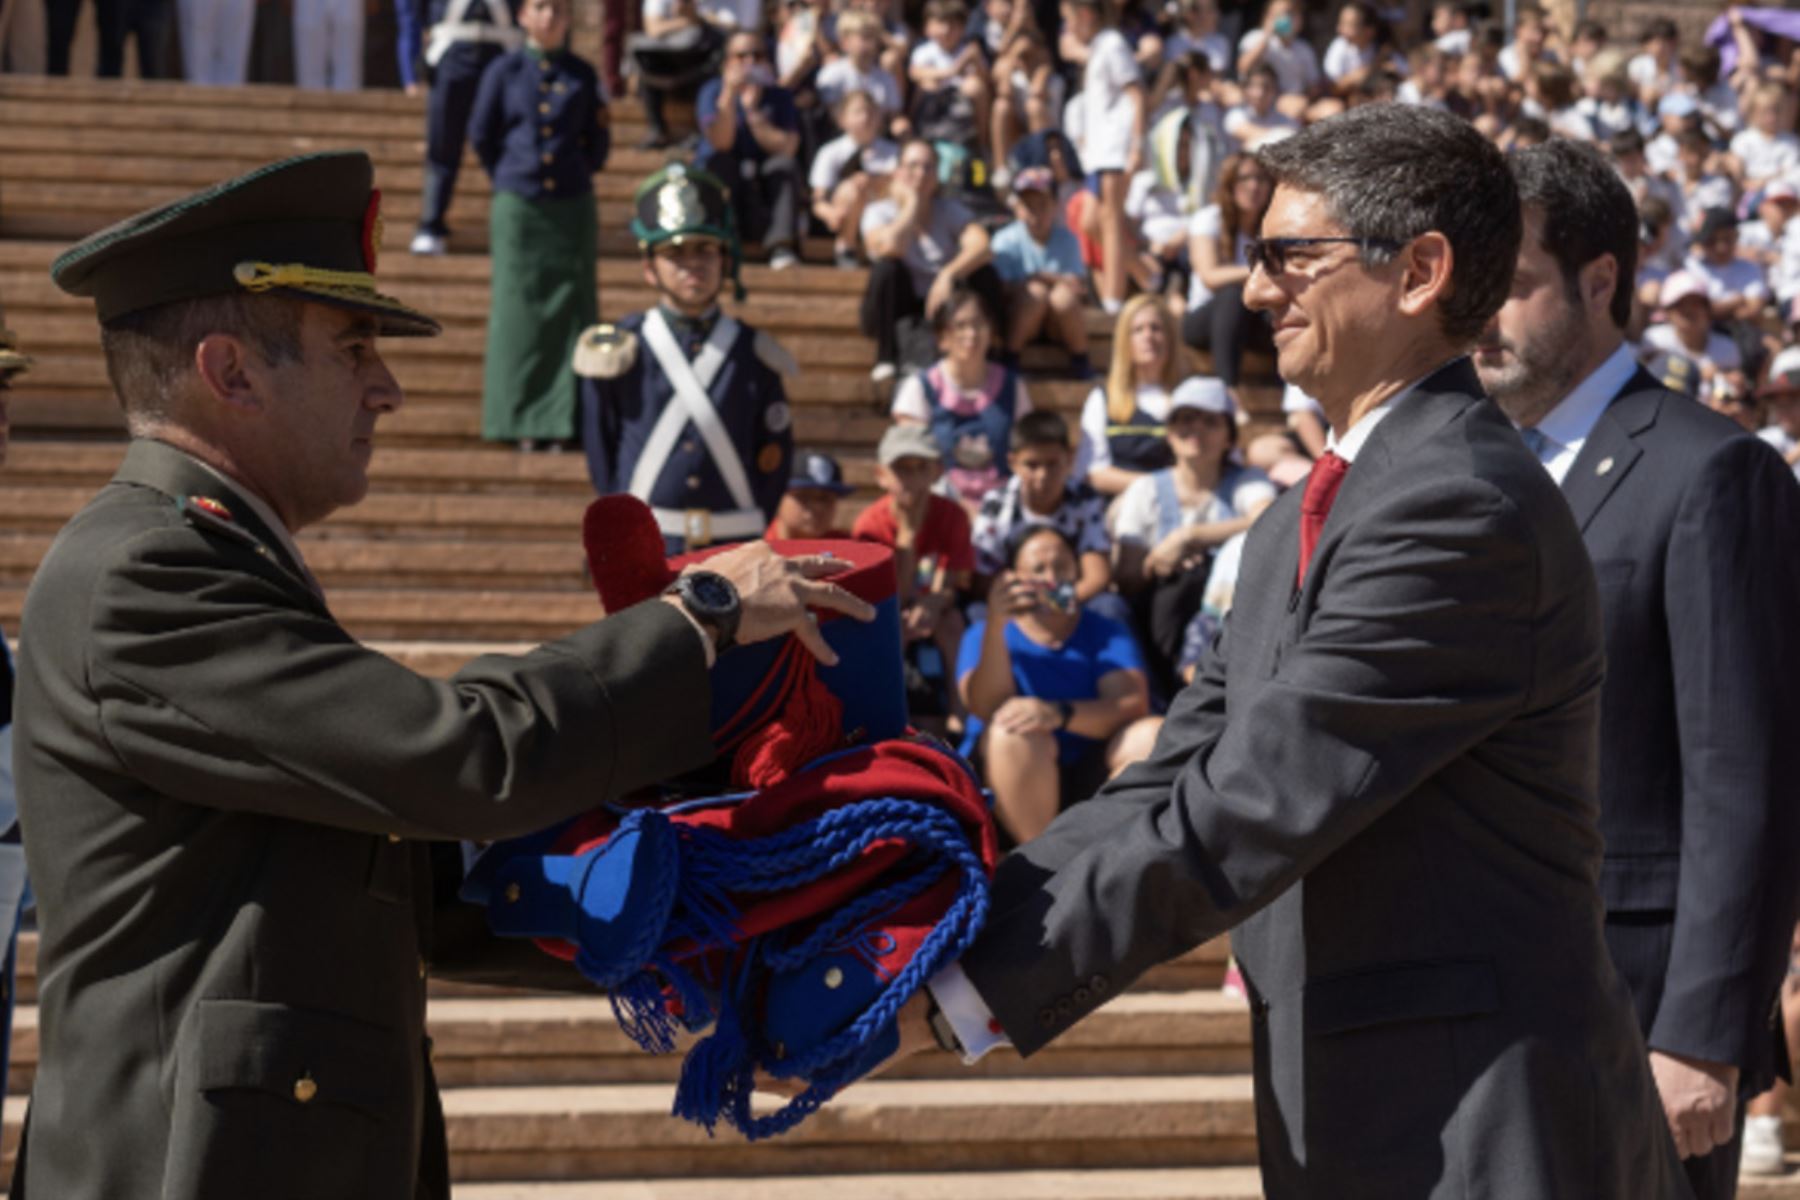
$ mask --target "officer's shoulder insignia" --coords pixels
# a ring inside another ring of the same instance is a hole
[[[792,378],[798,374],[799,368],[796,360],[778,340],[766,331],[758,330],[755,335],[754,346],[757,356],[767,367],[781,375]]]
[[[268,551],[255,536],[237,522],[226,505],[212,497],[196,494],[179,499],[176,504],[184,519],[192,526],[203,531],[219,534],[266,555]]]
[[[603,323],[588,328],[578,338],[572,361],[573,370],[579,376],[602,379],[616,378],[628,372],[637,360],[639,338],[634,332]]]

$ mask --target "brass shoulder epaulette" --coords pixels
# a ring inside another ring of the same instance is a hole
[[[799,368],[797,362],[792,355],[774,336],[763,330],[758,330],[755,335],[754,346],[757,356],[764,364],[777,373],[790,378],[798,375]]]
[[[590,378],[605,379],[617,378],[631,369],[637,359],[639,344],[639,336],[628,330],[623,330],[611,324],[602,323],[588,328],[579,337],[573,354],[572,367],[577,375]]]

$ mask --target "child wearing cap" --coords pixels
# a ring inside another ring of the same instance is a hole
[[[877,480],[884,494],[859,515],[852,528],[852,537],[893,547],[902,614],[902,635],[906,642],[932,640],[945,663],[954,663],[965,625],[956,603],[957,593],[968,587],[975,562],[968,516],[957,502],[932,493],[943,467],[937,442],[929,430],[915,424],[897,423],[885,432],[877,449]],[[951,710],[960,713],[960,705],[952,694]]]
[[[1167,424],[1167,439],[1175,464],[1138,479],[1121,496],[1115,516],[1120,587],[1137,594],[1142,625],[1148,634],[1153,666],[1168,672],[1179,658],[1185,628],[1201,606],[1202,594],[1214,554],[1231,538],[1244,532],[1274,499],[1277,491],[1266,475],[1237,461],[1235,406],[1220,380],[1197,376],[1182,381],[1171,398]],[[1160,680],[1166,686],[1174,683],[1171,673]]]
[[[1742,369],[1741,353],[1731,338],[1713,329],[1712,307],[1706,280],[1684,268],[1673,273],[1664,280],[1659,298],[1664,320],[1646,329],[1641,343],[1643,350],[1678,355],[1691,361],[1700,371],[1706,385],[1717,375]]]
[[[1013,181],[1011,207],[1016,219],[992,237],[993,265],[1007,288],[1010,320],[1006,338],[1007,353],[1015,363],[1027,344],[1041,336],[1050,335],[1070,353],[1069,375],[1081,381],[1091,376],[1084,308],[1088,287],[1087,271],[1076,238],[1059,219],[1053,178],[1048,167],[1032,167],[1019,172]]]
[[[1768,382],[1762,390],[1763,397],[1767,400],[1770,423],[1756,435],[1775,448],[1795,472],[1796,478],[1800,481],[1800,348],[1791,346],[1776,356],[1771,368]]]
[[[831,456],[817,451],[803,451],[796,454],[793,475],[778,505],[775,516],[765,532],[765,540],[826,539],[849,539],[853,534],[838,527],[839,502],[854,489],[844,481],[841,467]]]
[[[570,0],[526,0],[517,14],[527,45],[493,61],[484,71],[469,125],[470,142],[493,184],[490,221],[492,284],[483,380],[483,435],[487,440],[516,442],[521,450],[562,448],[577,432],[577,380],[568,367],[580,331],[597,322],[597,227],[592,178],[605,164],[610,143],[606,107],[593,66],[563,48],[570,22]]]

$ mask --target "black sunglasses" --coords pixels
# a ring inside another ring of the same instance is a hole
[[[1247,263],[1253,271],[1259,267],[1270,276],[1286,272],[1289,253],[1294,249],[1329,244],[1355,244],[1362,254],[1374,249],[1389,253],[1399,250],[1404,243],[1387,238],[1363,238],[1347,236],[1322,236],[1318,237],[1250,238],[1245,251]]]

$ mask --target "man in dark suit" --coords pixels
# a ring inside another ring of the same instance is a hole
[[[1636,205],[1610,165],[1591,148],[1559,140],[1514,155],[1526,230],[1512,291],[1476,356],[1481,379],[1565,494],[1595,565],[1604,620],[1607,672],[1601,700],[1600,784],[1606,943],[1631,992],[1676,1146],[1701,1200],[1735,1195],[1741,1098],[1759,1094],[1787,1064],[1771,1026],[1795,917],[1800,811],[1783,741],[1800,715],[1795,616],[1800,606],[1800,489],[1774,450],[1702,404],[1662,387],[1637,364],[1621,333],[1629,317],[1638,241]]]
[[[1250,530],[1230,623],[1168,716],[1154,752],[1002,863],[987,929],[959,967],[934,978],[931,1032],[978,1052],[990,1013],[1023,1054],[1034,1052],[1158,963],[1230,928],[1251,1000],[1259,1150],[1268,1197],[1655,1200],[1687,1196],[1623,987],[1602,941],[1594,748],[1602,665],[1597,590],[1567,506],[1480,389],[1465,353],[1502,302],[1521,235],[1516,192],[1502,156],[1463,121],[1419,107],[1369,106],[1318,124],[1259,154],[1278,185],[1253,251],[1247,302],[1270,313],[1282,375],[1322,402],[1333,437],[1307,485],[1279,499]],[[903,1045],[922,1040],[914,1018]]]
[[[374,426],[402,397],[377,348],[378,334],[434,334],[436,322],[375,291],[372,232],[378,225],[368,157],[342,152],[280,162],[101,232],[57,259],[52,274],[66,291],[95,298],[108,365],[134,438],[117,475],[64,529],[38,569],[25,604],[15,745],[20,808],[40,916],[40,1061],[12,1195],[52,1198],[447,1196],[447,1152],[424,1031],[426,974],[482,949],[461,938],[482,922],[475,908],[434,920],[436,901],[455,896],[456,841],[527,834],[710,758],[708,666],[716,646],[790,630],[822,647],[805,602],[868,614],[867,606],[760,545],[715,558],[666,597],[629,608],[522,657],[483,656],[450,680],[424,679],[356,641],[335,621],[291,534],[365,495]]]

